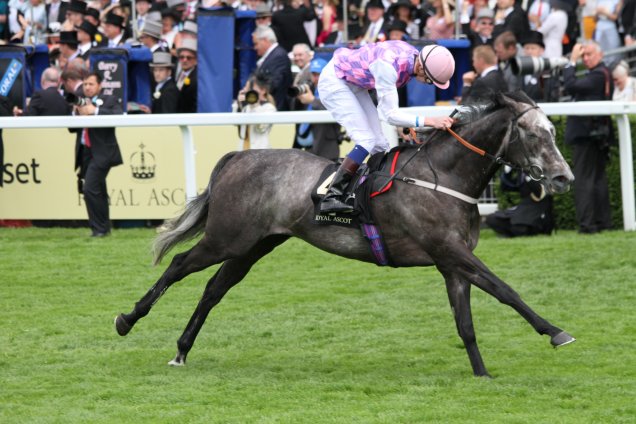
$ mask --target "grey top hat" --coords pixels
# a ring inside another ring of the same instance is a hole
[[[258,18],[272,16],[272,12],[268,5],[264,3],[259,3],[254,10],[256,13],[256,17]]]
[[[153,53],[153,59],[149,66],[152,67],[174,67],[172,60],[172,55],[168,52],[164,52],[158,51]]]
[[[140,31],[141,35],[146,35],[152,37],[156,39],[161,39],[162,33],[162,25],[160,21],[146,20],[143,25]]]
[[[182,32],[186,32],[191,33],[196,35],[198,32],[198,27],[197,22],[191,20],[187,20],[183,23],[183,27]]]
[[[493,10],[486,7],[482,7],[478,12],[476,16],[476,21],[478,21],[481,19],[488,19],[493,20],[494,18],[494,12]]]
[[[188,50],[197,53],[197,41],[196,39],[188,38],[183,38],[181,46],[177,49],[177,53],[182,50]]]
[[[149,11],[146,16],[146,21],[151,20],[160,22],[162,18],[161,13],[160,11],[156,10],[151,10],[153,11]]]
[[[167,7],[172,8],[177,7],[175,6],[185,5],[185,0],[167,0],[166,3]]]

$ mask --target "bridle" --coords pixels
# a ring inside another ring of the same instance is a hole
[[[500,150],[504,153],[500,155],[493,155],[475,146],[463,138],[450,128],[446,129],[451,135],[465,147],[481,156],[485,157],[500,165],[505,165],[524,172],[532,179],[536,181],[540,181],[546,178],[542,168],[538,165],[532,163],[527,150],[521,140],[520,131],[518,127],[518,120],[526,113],[534,109],[538,109],[538,106],[533,106],[524,110],[513,117],[510,123],[509,135]],[[527,166],[519,166],[504,159],[510,146],[510,145],[520,142],[521,152],[526,160]],[[458,111],[456,110],[451,113],[450,118]]]

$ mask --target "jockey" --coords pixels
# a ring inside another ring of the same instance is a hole
[[[344,48],[337,49],[332,59],[323,69],[318,84],[321,101],[332,114],[336,121],[345,128],[355,145],[338,169],[320,206],[320,213],[343,212],[351,212],[354,208],[346,203],[346,188],[360,165],[368,155],[388,150],[390,144],[383,135],[380,120],[385,120],[391,125],[416,128],[427,126],[445,130],[453,125],[453,119],[449,117],[425,117],[404,113],[399,110],[397,88],[403,86],[413,77],[424,83],[433,84],[442,89],[447,89],[455,68],[454,58],[446,48],[436,45],[425,46],[420,52],[408,43],[401,41],[386,41],[366,45],[356,50]],[[367,90],[376,88],[378,103],[377,110]]]

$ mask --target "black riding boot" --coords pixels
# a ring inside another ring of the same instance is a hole
[[[348,157],[346,157],[338,169],[330,185],[327,193],[321,202],[320,207],[320,213],[331,213],[336,212],[345,213],[349,213],[353,211],[353,205],[349,205],[345,203],[346,198],[348,194],[346,191],[348,185],[352,179],[360,165]]]

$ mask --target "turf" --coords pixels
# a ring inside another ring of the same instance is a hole
[[[173,368],[166,365],[176,352],[176,342],[195,307],[205,284],[215,268],[198,273],[173,286],[126,338],[117,336],[111,322],[118,312],[128,312],[165,269],[151,266],[149,249],[154,233],[144,229],[115,230],[111,237],[97,240],[87,237],[87,229],[0,229],[0,423],[191,423],[493,423],[617,423],[636,422],[636,331],[634,322],[636,302],[636,233],[610,232],[588,237],[565,231],[551,237],[505,240],[485,231],[476,253],[499,277],[511,284],[536,311],[577,338],[577,343],[555,350],[512,310],[479,290],[473,289],[473,312],[482,354],[493,379],[473,378],[466,353],[455,330],[442,278],[434,268],[387,269],[335,257],[292,239],[257,264],[249,275],[213,310],[188,358],[187,367]]]

